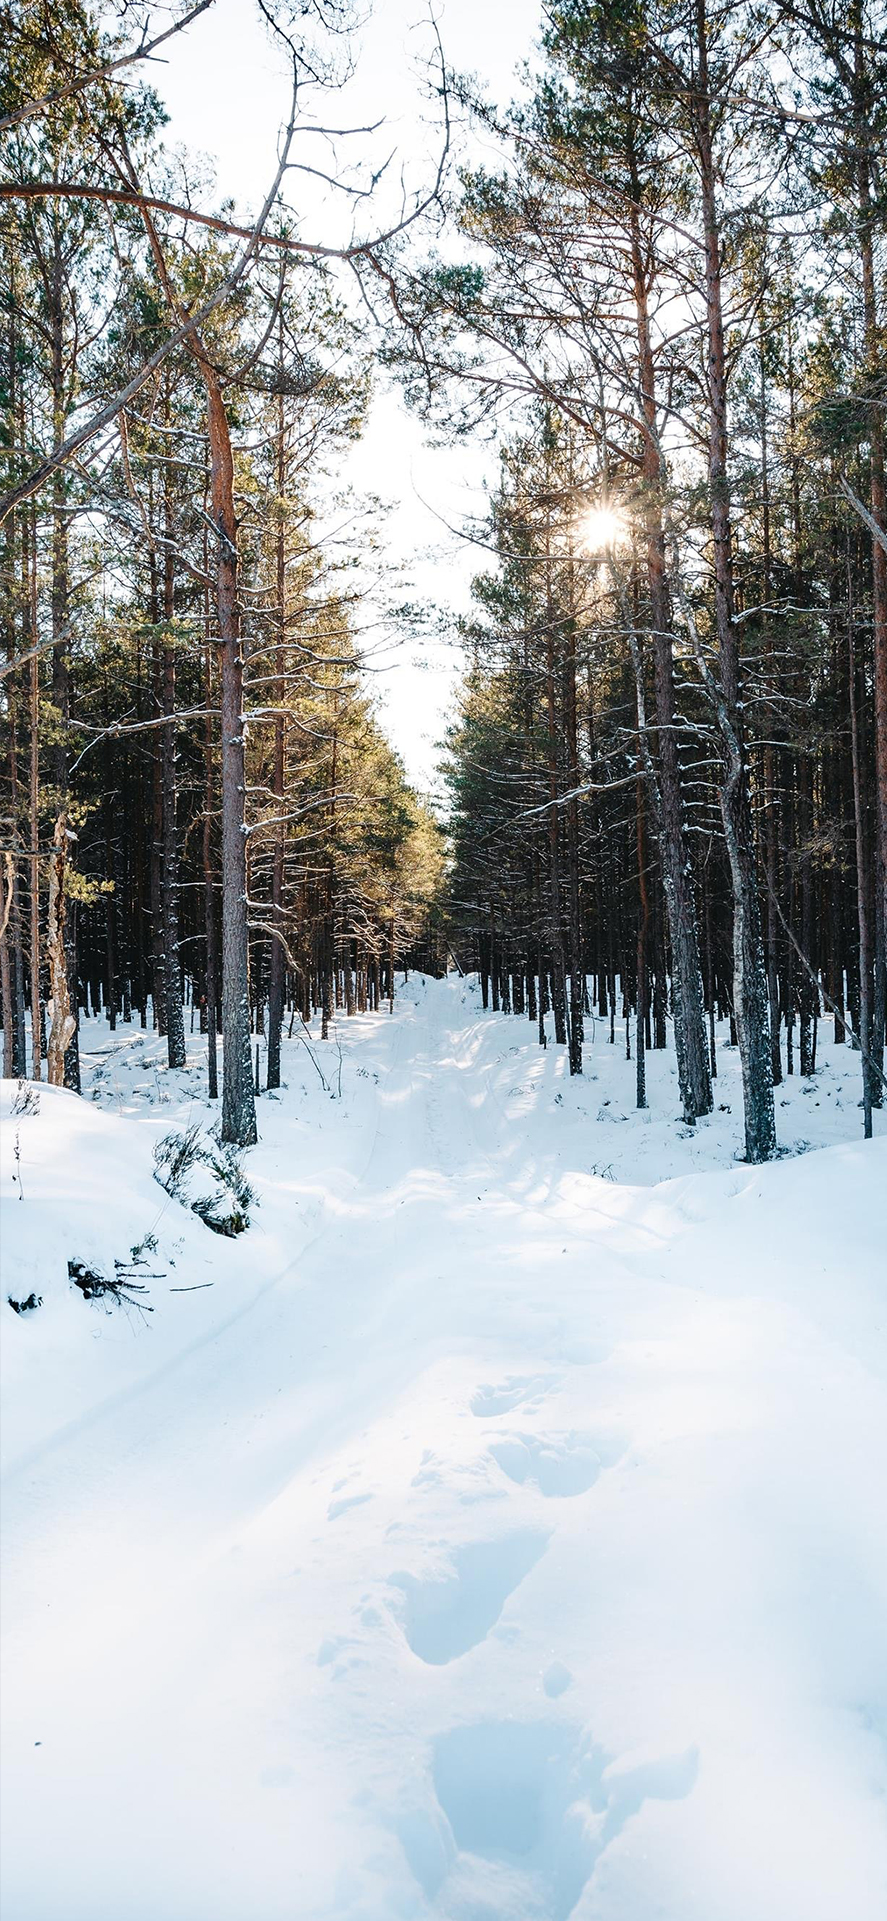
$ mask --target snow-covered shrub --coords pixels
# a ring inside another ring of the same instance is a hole
[[[243,1150],[226,1143],[219,1146],[217,1152],[207,1157],[207,1163],[222,1186],[227,1188],[235,1200],[245,1212],[256,1202],[256,1193],[247,1178],[243,1165]]]
[[[196,1162],[203,1158],[204,1150],[199,1127],[195,1122],[182,1133],[172,1132],[159,1140],[154,1147],[155,1179],[173,1197],[184,1201],[187,1177]]]
[[[216,1188],[214,1194],[200,1197],[192,1203],[192,1210],[214,1231],[228,1237],[235,1236],[249,1227],[249,1210],[256,1202],[256,1194],[246,1176],[242,1163],[242,1151],[229,1144],[218,1144],[214,1149],[205,1151],[202,1158],[216,1180]]]
[[[249,1218],[235,1203],[226,1210],[224,1204],[224,1194],[201,1196],[192,1203],[192,1210],[212,1231],[227,1237],[235,1237],[249,1226]]]
[[[11,1111],[14,1116],[19,1117],[27,1115],[38,1114],[40,1110],[40,1096],[38,1088],[23,1078],[19,1078],[16,1093],[13,1100]]]
[[[244,1172],[241,1149],[219,1141],[215,1133],[203,1138],[198,1126],[194,1124],[182,1133],[171,1133],[160,1140],[154,1149],[155,1177],[169,1194],[191,1209],[213,1231],[228,1237],[236,1236],[249,1226],[251,1208],[256,1202],[256,1195]],[[207,1168],[213,1182],[211,1189],[190,1199],[190,1178],[194,1169]]]

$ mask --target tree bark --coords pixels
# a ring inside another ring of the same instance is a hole
[[[41,1079],[42,1034],[40,981],[41,965],[40,938],[40,869],[38,852],[40,786],[39,779],[39,663],[35,653],[30,664],[30,744],[29,791],[29,822],[31,842],[30,877],[30,957],[32,1077],[36,1082]],[[30,623],[32,636],[36,642],[36,551],[32,545],[30,593]]]
[[[250,1042],[245,837],[245,781],[243,715],[243,659],[237,587],[237,526],[234,505],[234,471],[228,419],[218,375],[205,359],[199,362],[207,393],[213,519],[218,539],[216,590],[221,690],[223,1089],[221,1139],[242,1146],[253,1144],[257,1136]]]
[[[883,1055],[887,951],[887,551],[879,539],[872,537],[872,591],[874,686],[874,743],[877,839],[876,937],[873,944],[878,966],[874,995],[872,1044],[880,1061]],[[869,380],[874,381],[882,351],[874,238],[879,215],[872,201],[872,141],[869,112],[871,83],[866,61],[862,9],[859,0],[853,0],[851,15],[854,45],[855,134],[864,331]],[[882,406],[877,399],[870,409],[870,503],[872,519],[883,534],[887,532],[887,478],[885,474],[885,426]],[[871,1096],[881,1105],[881,1089],[879,1081]]]
[[[583,1058],[585,982],[584,975],[580,878],[579,807],[575,791],[579,784],[576,682],[576,621],[570,619],[563,679],[565,738],[568,758],[567,785],[571,795],[566,808],[569,905],[570,1014],[569,1027],[569,1067],[571,1075],[582,1074]]]
[[[712,1111],[713,1091],[705,1028],[705,1008],[692,871],[684,828],[680,771],[676,740],[672,619],[668,588],[661,500],[663,476],[656,415],[656,375],[638,214],[633,209],[631,223],[633,279],[642,406],[645,556],[652,622],[659,800],[657,809],[662,873],[672,959],[672,1002],[679,1083],[685,1119],[689,1122]]]
[[[554,618],[550,592],[550,556],[546,553],[546,573],[548,600],[548,617],[546,621],[546,704],[549,790],[548,825],[549,855],[549,948],[551,959],[551,987],[556,1043],[562,1046],[567,1041],[565,968],[561,912],[560,835],[558,812],[557,724],[555,694],[555,648],[553,622]]]
[[[75,1024],[69,997],[66,945],[66,913],[65,880],[67,861],[67,817],[63,808],[56,820],[50,869],[47,920],[47,952],[52,1010],[52,1015],[47,1047],[47,1078],[50,1085],[64,1087],[66,1054],[74,1032]]]
[[[720,239],[716,198],[716,178],[711,127],[705,0],[696,0],[698,83],[692,102],[704,231],[708,409],[709,415],[708,468],[715,596],[715,617],[719,651],[720,697],[717,706],[725,763],[719,796],[733,892],[733,998],[743,1083],[746,1157],[755,1163],[770,1159],[776,1148],[768,989],[763,949],[748,779],[739,708],[739,648],[733,610],[733,559],[728,468],[727,373],[722,303]]]
[[[161,660],[162,704],[164,716],[168,718],[161,734],[162,843],[161,889],[168,1066],[174,1069],[184,1068],[186,1061],[179,940],[176,731],[175,715],[176,669],[173,631],[175,592],[173,543],[174,532],[172,511],[170,469],[168,465],[165,472],[164,626]]]
[[[281,378],[277,410],[277,470],[278,522],[276,542],[276,583],[278,618],[275,704],[281,709],[285,699],[286,578],[285,528],[283,510],[286,476],[285,423],[283,389],[283,318],[281,310],[278,340],[278,370]],[[277,712],[274,723],[273,791],[277,824],[274,829],[271,884],[271,926],[280,932],[283,912],[284,836],[285,746],[283,712]],[[283,1017],[286,961],[282,941],[276,938],[271,940],[266,1081],[268,1090],[280,1087],[281,1034]]]
[[[874,950],[870,911],[863,783],[859,688],[854,632],[855,613],[848,566],[848,652],[849,700],[851,723],[851,755],[854,811],[859,947],[859,1012],[858,1017],[861,1058],[864,1126],[864,1138],[872,1138],[872,1091],[871,1046],[872,1024],[872,985]]]

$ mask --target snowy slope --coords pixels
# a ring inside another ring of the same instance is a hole
[[[10,1116],[15,1088],[4,1084],[4,1293],[44,1295],[36,1314],[3,1313],[6,1445],[3,1921],[655,1921],[880,1921],[887,1908],[887,1545],[882,1488],[887,1435],[885,1139],[860,1143],[855,1060],[833,1048],[814,1083],[782,1089],[781,1139],[817,1149],[754,1172],[734,1161],[740,1125],[735,1054],[720,1052],[719,1112],[692,1135],[678,1125],[667,1059],[650,1059],[651,1114],[633,1115],[633,1069],[597,1030],[582,1084],[568,1082],[562,1054],[539,1054],[524,1023],[482,1014],[469,984],[412,982],[394,1015],[341,1022],[341,1099],[324,1092],[303,1046],[287,1045],[284,1096],[260,1103],[262,1141],[249,1166],[261,1203],[247,1235],[221,1241],[151,1180],[152,1142],[172,1125],[208,1117],[194,1076],[166,1076],[151,1038],[88,1030],[88,1102],[43,1088],[39,1115]],[[65,1277],[69,1255],[109,1267],[152,1231],[150,1316],[85,1302]],[[339,1056],[328,1047],[321,1064],[336,1095]]]

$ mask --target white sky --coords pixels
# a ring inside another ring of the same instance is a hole
[[[164,50],[166,59],[151,66],[151,78],[172,116],[166,137],[211,157],[220,193],[255,212],[274,174],[278,130],[289,108],[289,87],[283,59],[264,29],[255,0],[216,0],[211,9]],[[447,533],[440,520],[455,524],[481,508],[484,477],[495,475],[495,455],[487,445],[432,448],[394,390],[379,388],[365,440],[348,455],[341,477],[394,503],[385,538],[394,559],[408,563],[408,577],[397,597],[434,601],[439,607],[462,610],[469,605],[468,583],[483,557]],[[318,100],[319,117],[338,126],[366,125],[384,117],[385,128],[374,140],[356,138],[343,144],[356,160],[371,152],[374,159],[397,149],[382,210],[399,200],[401,166],[413,188],[432,180],[438,142],[423,93],[421,65],[432,44],[422,0],[379,0],[356,40],[357,65],[344,93]],[[428,787],[461,659],[457,650],[430,638],[392,653],[390,671],[375,676],[387,729],[415,782]],[[539,0],[446,0],[439,8],[439,23],[447,65],[479,75],[499,102],[516,92],[515,70],[530,54],[540,14]],[[286,193],[291,205],[305,191],[305,237],[345,239],[351,212],[297,174]],[[311,140],[311,160],[329,166],[320,139]]]

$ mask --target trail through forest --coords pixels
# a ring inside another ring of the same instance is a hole
[[[151,1037],[83,1035],[92,1102],[44,1086],[39,1114],[10,1115],[14,1083],[4,1089],[8,1242],[46,1298],[38,1313],[9,1319],[15,1389],[7,1399],[5,1903],[7,1921],[303,1921],[449,1917],[454,1921],[749,1921],[876,1921],[887,1901],[885,1620],[887,1553],[876,1515],[887,1442],[883,1299],[883,1141],[846,1144],[859,1115],[832,1065],[791,1099],[828,1110],[831,1146],[756,1170],[736,1163],[725,1111],[682,1139],[673,1087],[654,1088],[654,1114],[630,1117],[630,1067],[599,1033],[580,1084],[517,1023],[481,1012],[474,983],[412,979],[393,1015],[341,1022],[341,1098],[334,1047],[323,1050],[325,1093],[303,1047],[287,1042],[282,1098],[261,1101],[255,1224],[235,1242],[215,1236],[151,1180],[150,1146],[164,1126],[207,1114],[184,1074],[159,1073]],[[108,1260],[154,1222],[150,1317],[88,1302],[57,1276],[67,1253]],[[621,1155],[644,1171],[626,1186]]]
[[[11,0],[0,99],[0,935],[3,1518],[2,1921],[884,1921],[887,1911],[885,1176],[887,1172],[887,249],[887,0],[680,6],[586,0],[436,12],[320,3]]]

